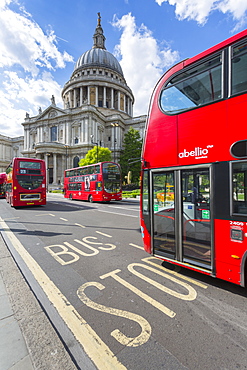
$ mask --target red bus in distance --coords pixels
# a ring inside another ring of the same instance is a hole
[[[4,186],[6,179],[6,173],[0,173],[0,198],[5,198],[5,184]]]
[[[144,247],[147,252],[165,261],[243,286],[247,286],[247,128],[246,124],[247,88],[247,29],[190,59],[180,62],[165,73],[156,85],[151,98],[142,152],[141,225]]]
[[[98,201],[99,202],[110,202],[112,199],[117,201],[122,200],[122,195],[121,174],[120,167],[118,164],[111,162],[101,162],[96,164],[65,170],[64,177],[64,197],[73,200],[86,200],[90,202]]]
[[[10,205],[14,207],[36,205],[46,205],[46,168],[44,160],[29,158],[21,157],[23,158],[14,158],[7,168],[6,173],[7,177],[5,186],[6,194],[6,200]]]

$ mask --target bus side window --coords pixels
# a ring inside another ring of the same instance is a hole
[[[243,214],[247,215],[247,162],[235,162],[233,163],[232,164],[232,187],[233,195],[232,193],[233,209],[233,213],[242,214]]]
[[[232,52],[232,62],[231,69],[232,73],[231,80],[231,93],[232,95],[240,93],[247,90],[247,77],[246,73],[247,55],[247,40],[246,40],[237,46],[233,47]]]

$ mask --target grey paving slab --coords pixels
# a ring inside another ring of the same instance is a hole
[[[1,319],[0,324],[0,370],[7,370],[16,365],[27,356],[29,355],[27,348],[20,329],[18,323],[15,319],[13,315],[6,318]]]

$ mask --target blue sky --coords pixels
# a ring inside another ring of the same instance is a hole
[[[12,137],[23,135],[22,123],[27,112],[32,116],[38,114],[39,107],[45,109],[51,104],[50,97],[54,95],[58,106],[62,107],[61,90],[70,77],[77,59],[86,51],[91,49],[93,42],[92,38],[97,22],[97,13],[101,12],[101,22],[105,37],[107,50],[115,55],[122,67],[125,78],[135,97],[134,116],[146,114],[152,90],[160,76],[172,65],[183,59],[191,57],[241,31],[247,27],[247,0],[102,0],[24,0],[0,0],[0,134]]]

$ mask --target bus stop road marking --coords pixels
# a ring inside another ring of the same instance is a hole
[[[115,370],[126,369],[124,365],[118,361],[115,355],[81,316],[57,287],[50,279],[24,247],[14,234],[8,227],[4,221],[0,216],[0,228],[5,231],[7,237],[17,252],[21,257],[33,275],[35,279],[41,287],[51,303],[55,307],[67,326],[81,345],[98,369],[108,369]]]
[[[60,220],[67,221],[69,221],[67,219],[63,218],[60,217]]]

